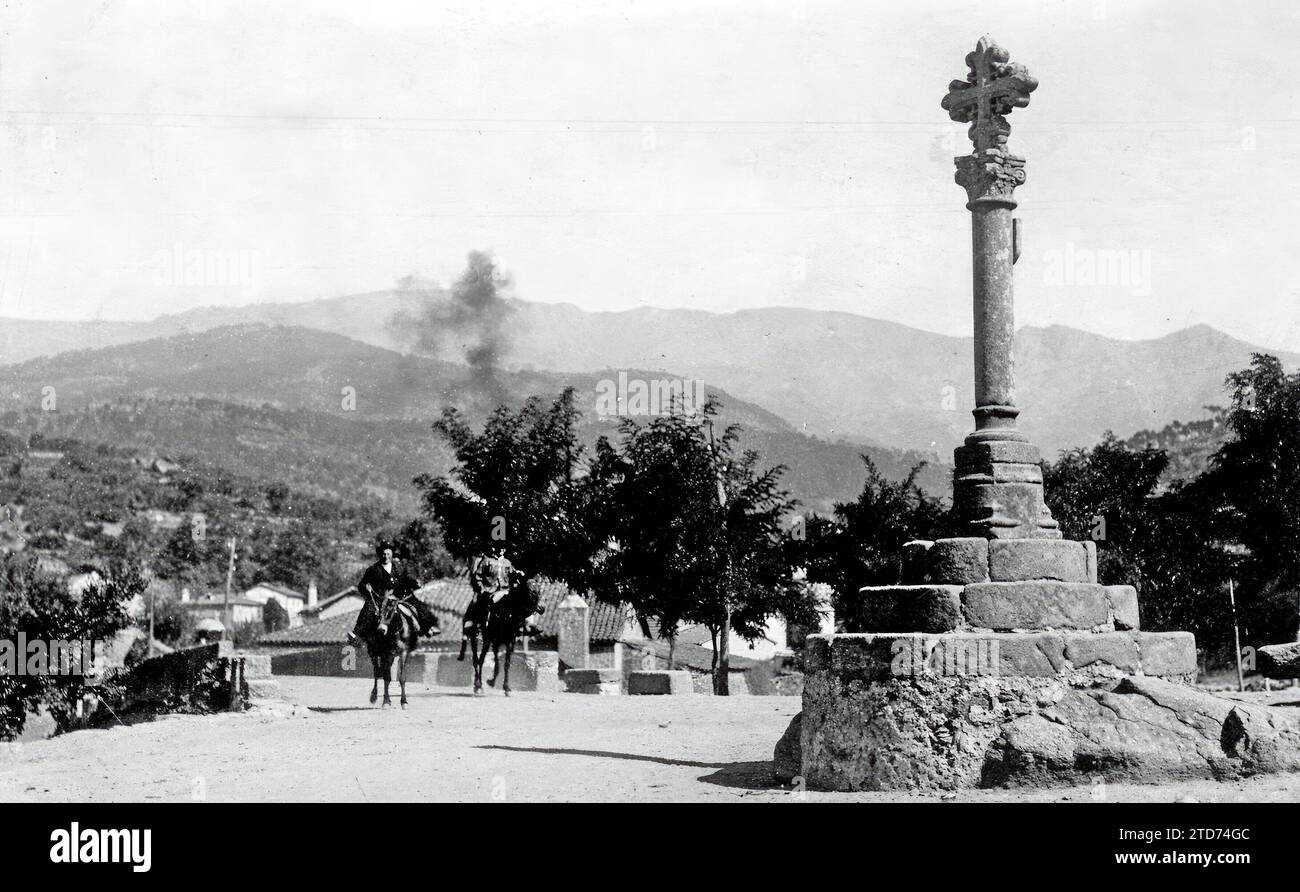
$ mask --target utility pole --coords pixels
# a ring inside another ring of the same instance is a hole
[[[227,635],[233,637],[233,624],[231,620],[231,608],[230,604],[235,566],[236,556],[236,539],[233,535],[228,541],[229,558],[225,589],[223,612],[223,624],[226,628]]]
[[[714,679],[714,695],[729,696],[729,642],[731,623],[731,600],[730,596],[732,563],[726,525],[727,496],[722,467],[719,462],[712,421],[708,422],[711,453],[715,472],[718,503],[722,513],[724,556],[723,591],[723,622],[719,638],[717,655],[718,669]]]
[[[1234,629],[1234,636],[1236,656],[1236,662],[1239,691],[1245,691],[1238,620],[1235,605],[1235,591],[1234,580],[1229,578],[1229,588],[1231,611]]]

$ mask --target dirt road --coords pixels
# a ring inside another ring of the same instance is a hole
[[[772,747],[801,703],[791,697],[643,697],[518,693],[506,700],[496,690],[479,699],[462,690],[412,685],[410,708],[379,710],[366,704],[368,685],[353,679],[282,678],[286,704],[240,714],[166,717],[128,727],[76,732],[55,739],[0,747],[0,801],[751,801],[784,802],[827,800],[893,801],[911,798],[895,794],[793,793],[773,785],[769,772]],[[1179,801],[1300,801],[1300,775],[1228,783],[1198,782],[1152,787],[1110,785],[1100,792],[1088,788],[1034,791],[978,791],[960,794],[963,801]]]

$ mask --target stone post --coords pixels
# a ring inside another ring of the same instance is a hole
[[[557,605],[558,623],[558,638],[557,645],[560,660],[564,669],[587,669],[589,661],[589,607],[586,601],[576,593],[571,593]]]

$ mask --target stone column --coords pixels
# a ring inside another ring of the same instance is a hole
[[[1017,428],[1013,352],[1015,331],[1012,268],[1018,254],[1018,226],[1011,213],[1017,206],[1013,190],[1025,181],[1024,160],[1005,148],[1010,129],[1005,116],[1015,107],[1025,107],[1038,82],[1020,65],[1009,63],[1007,53],[986,36],[966,58],[970,71],[966,80],[952,82],[942,104],[953,119],[970,125],[973,153],[956,159],[956,182],[966,188],[972,220],[975,428],[955,454],[954,506],[969,535],[991,538],[1056,538],[1061,535],[1044,502],[1038,451]]]

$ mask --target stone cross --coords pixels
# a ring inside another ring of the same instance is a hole
[[[1022,65],[1009,62],[1009,53],[985,36],[965,58],[969,71],[966,80],[952,81],[941,105],[955,122],[968,123],[974,152],[956,159],[956,182],[966,188],[972,220],[975,396],[975,430],[956,451],[954,507],[970,534],[994,538],[1059,538],[1058,527],[1043,501],[1039,453],[1017,429],[1013,353],[1015,326],[1011,268],[1018,254],[1018,224],[1012,217],[1015,187],[1025,182],[1024,159],[1011,154],[1005,145],[1011,129],[1005,117],[1015,108],[1026,107],[1037,82]]]

